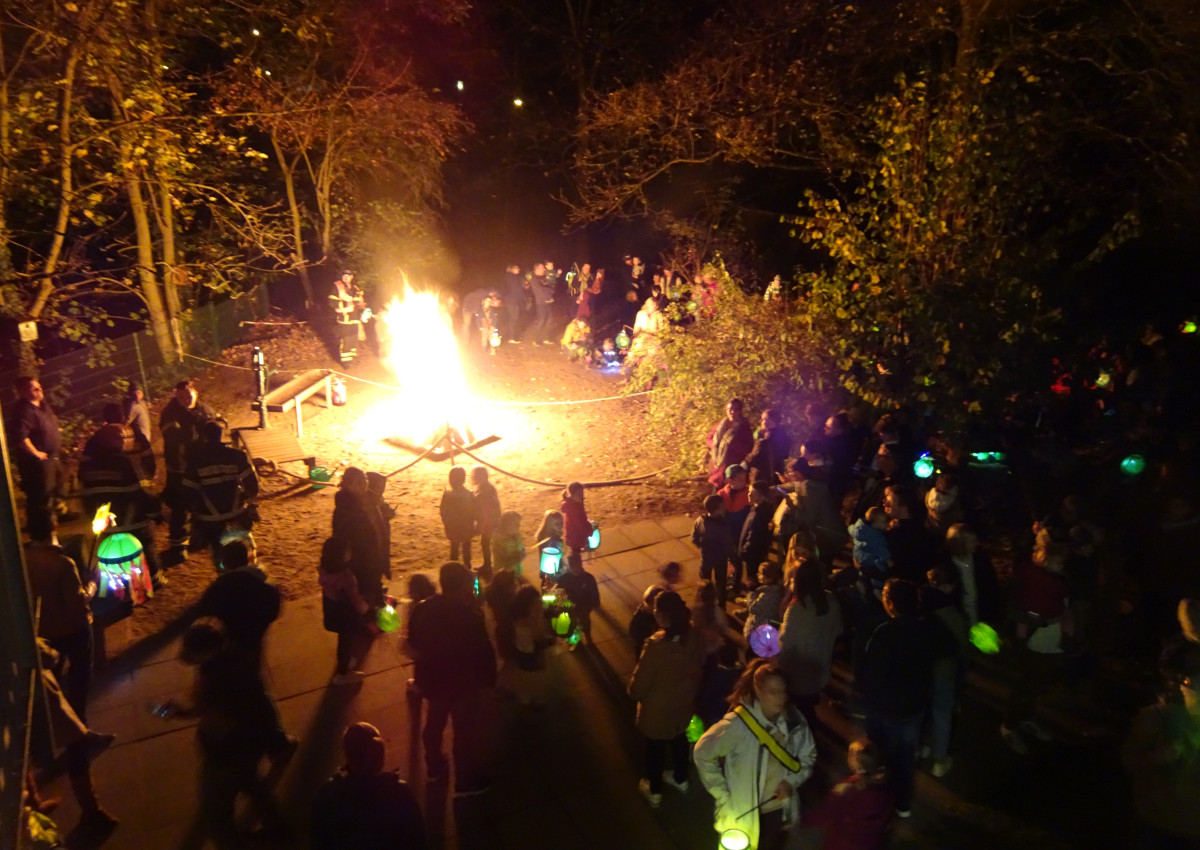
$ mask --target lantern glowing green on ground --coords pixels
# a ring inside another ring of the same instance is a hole
[[[564,611],[554,616],[551,620],[551,624],[555,634],[561,637],[565,637],[570,633],[572,624],[570,614]]]
[[[1130,477],[1136,476],[1140,474],[1145,470],[1146,462],[1143,456],[1135,453],[1126,457],[1121,461],[1120,466],[1122,473]]]
[[[542,549],[540,554],[539,569],[542,574],[547,575],[555,575],[560,571],[562,559],[562,551],[559,547],[551,546],[547,546]]]
[[[971,627],[969,634],[970,641],[978,650],[985,654],[997,654],[1000,650],[1000,638],[996,631],[986,623],[980,622]]]
[[[933,459],[927,454],[923,454],[914,462],[913,471],[915,476],[920,479],[927,479],[931,477],[936,470]]]
[[[704,723],[698,715],[693,715],[686,728],[686,738],[691,743],[696,743],[703,734],[705,730]]]
[[[749,836],[741,830],[734,828],[726,830],[721,834],[720,841],[720,846],[721,850],[747,850],[750,845]]]
[[[392,633],[397,631],[400,626],[400,618],[393,606],[388,605],[379,609],[376,619],[377,626],[385,633]]]

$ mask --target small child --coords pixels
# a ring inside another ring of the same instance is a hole
[[[462,467],[453,467],[449,472],[447,489],[443,493],[440,505],[440,512],[446,538],[450,541],[450,560],[458,561],[461,550],[461,562],[470,569],[471,563],[471,539],[475,531],[476,521],[475,497],[466,487],[466,470]]]
[[[572,565],[578,563],[582,568],[582,553],[588,549],[588,539],[592,532],[592,525],[588,518],[584,502],[584,485],[579,482],[571,482],[563,493],[563,499],[559,509],[564,519],[564,537],[566,545],[571,549],[569,560]]]
[[[867,739],[850,743],[847,758],[851,773],[844,782],[837,784],[823,801],[803,818],[803,826],[823,830],[823,840],[820,846],[826,850],[880,850],[887,846],[888,833],[892,825],[895,808],[895,801],[881,766],[881,758],[876,746]]]
[[[502,661],[508,661],[512,656],[512,647],[507,641],[511,639],[511,618],[518,588],[524,583],[513,573],[507,570],[499,570],[483,592],[485,604],[492,615],[493,633],[496,637],[498,651]]]
[[[500,343],[500,329],[501,313],[503,309],[502,299],[498,293],[494,291],[488,294],[482,302],[479,315],[479,326],[481,347],[490,354],[494,355]]]
[[[692,622],[701,640],[706,655],[712,658],[726,642],[731,642],[739,646],[744,644],[743,636],[730,626],[730,621],[722,605],[718,604],[716,589],[711,581],[702,581],[698,590],[696,604],[692,606]]]
[[[523,573],[523,562],[526,552],[520,528],[522,518],[520,513],[511,510],[502,512],[492,538],[492,562],[495,571],[507,571],[519,576]]]
[[[581,318],[576,318],[569,323],[564,332],[561,342],[563,352],[573,360],[579,360],[588,358],[591,350],[591,328],[587,321]]]
[[[505,641],[511,646],[512,655],[503,668],[502,679],[507,690],[513,693],[520,705],[538,707],[544,704],[546,685],[546,667],[545,650],[554,644],[556,638],[551,630],[544,612],[540,593],[533,586],[525,585],[517,590],[508,624],[512,636]]]
[[[771,524],[774,513],[774,506],[771,502],[771,488],[766,482],[758,481],[749,490],[749,508],[741,527],[738,531],[737,556],[735,560],[735,585],[741,581],[741,575],[744,568],[750,590],[757,586],[759,579],[758,570],[761,563],[767,560],[772,540]]]
[[[725,516],[725,505],[723,497],[717,493],[707,497],[704,502],[704,514],[696,519],[693,529],[692,541],[701,551],[700,575],[702,579],[712,581],[715,587],[718,604],[724,606],[726,602],[726,584],[729,562],[734,553],[734,538],[729,529]]]
[[[884,532],[887,527],[888,515],[881,507],[871,507],[865,516],[854,523],[849,530],[853,545],[853,558],[856,565],[873,587],[882,587],[892,565],[889,547]]]
[[[660,628],[654,613],[655,600],[664,590],[669,589],[659,584],[649,586],[644,593],[641,603],[633,615],[629,624],[628,631],[634,645],[634,655],[639,658],[645,643]]]
[[[488,580],[492,574],[492,538],[501,517],[501,506],[496,488],[489,480],[488,470],[482,466],[476,466],[471,473],[472,483],[475,487],[474,506],[478,531],[481,537],[480,543],[483,563],[480,572],[483,579]]]
[[[763,562],[762,567],[762,584],[751,593],[746,621],[743,630],[744,637],[749,640],[751,633],[759,626],[765,623],[773,623],[778,628],[782,618],[785,594],[782,582],[782,566],[775,562]]]
[[[563,514],[556,510],[546,510],[536,535],[539,558],[538,568],[544,585],[548,576],[553,576],[561,572],[562,564],[561,554],[564,548],[563,537]],[[541,556],[547,548],[556,548],[559,553],[558,569],[551,573],[547,573],[542,569]]]
[[[412,573],[408,581],[408,597],[405,601],[406,610],[402,620],[403,624],[403,649],[407,654],[408,648],[409,628],[412,612],[419,603],[437,594],[436,588],[432,580],[426,575],[422,573]],[[418,703],[422,700],[423,695],[415,680],[410,678],[407,683],[406,697]]]
[[[574,623],[579,626],[584,638],[591,643],[591,612],[600,607],[600,598],[595,577],[584,570],[582,561],[571,558],[568,563],[568,570],[557,579],[557,584],[562,588],[573,607],[571,613]]]
[[[343,541],[331,536],[323,543],[318,576],[322,592],[323,625],[326,630],[337,634],[336,671],[332,681],[335,686],[360,682],[364,675],[359,668],[374,637],[366,621],[370,606],[359,591],[357,581],[347,559],[348,551]]]
[[[676,590],[682,581],[682,565],[676,561],[671,561],[662,566],[659,570],[660,578],[659,585],[662,590]],[[649,610],[653,615],[653,607]]]
[[[615,368],[621,365],[620,352],[616,349],[613,338],[606,338],[599,349],[594,352],[594,361],[600,368]]]

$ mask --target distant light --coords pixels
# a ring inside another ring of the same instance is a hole
[[[1197,332],[1197,322],[1190,320],[1183,322],[1181,328],[1181,332],[1185,334],[1193,334]]]
[[[1137,476],[1145,470],[1146,464],[1145,458],[1142,455],[1134,453],[1127,456],[1121,461],[1120,466],[1122,473],[1130,477]]]
[[[924,453],[914,462],[913,469],[914,475],[920,479],[929,479],[936,471],[934,461],[928,453]]]
[[[513,101],[514,106],[519,107],[523,107],[523,100],[520,98],[515,98]]]
[[[264,70],[264,74],[267,76],[270,76],[271,74],[272,73],[268,70]]]
[[[169,66],[165,65],[160,65],[161,69],[165,70],[169,70]]]
[[[1095,383],[1098,388],[1106,388],[1111,382],[1111,374],[1105,370],[1101,370],[1098,375]]]
[[[464,89],[464,81],[460,80],[456,82],[456,87],[458,91],[463,91]]]
[[[252,30],[252,34],[257,37],[261,35],[260,31],[256,28]]]

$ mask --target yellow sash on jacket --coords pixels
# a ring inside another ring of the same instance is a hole
[[[790,772],[794,773],[799,771],[801,767],[800,761],[789,753],[758,721],[750,711],[743,705],[739,705],[734,708],[734,712],[746,725],[762,745],[766,747],[770,754]]]

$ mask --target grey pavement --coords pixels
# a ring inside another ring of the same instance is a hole
[[[448,850],[504,849],[607,850],[625,848],[708,850],[717,844],[711,825],[711,801],[694,777],[686,795],[668,788],[661,809],[651,810],[636,790],[643,745],[632,724],[633,706],[623,689],[636,661],[624,629],[645,588],[658,580],[657,568],[670,559],[683,563],[688,597],[697,583],[699,556],[689,540],[692,518],[676,516],[602,529],[602,546],[585,565],[598,579],[603,609],[593,616],[593,644],[551,658],[552,697],[545,710],[523,712],[497,698],[491,735],[497,753],[493,784],[488,794],[463,800],[449,799],[445,783],[427,784],[412,703],[405,694],[411,666],[392,635],[379,638],[364,668],[368,674],[361,686],[332,687],[335,636],[322,630],[320,596],[289,602],[268,636],[267,669],[287,730],[301,737],[301,746],[276,788],[297,835],[291,842],[269,846],[305,847],[309,806],[318,786],[339,766],[340,733],[347,724],[365,719],[382,729],[389,761],[416,788],[432,832]],[[187,697],[193,671],[176,659],[179,639],[187,624],[185,620],[123,650],[97,676],[88,718],[93,729],[117,734],[118,741],[96,759],[93,772],[103,805],[122,821],[104,848],[147,850],[176,847],[195,815],[197,762],[192,723],[156,718],[147,707],[169,697]],[[894,847],[1072,847],[1073,837],[1105,835],[1114,820],[1123,827],[1119,792],[1108,785],[1082,795],[1089,808],[1065,807],[1055,790],[1076,781],[1081,757],[1084,771],[1111,770],[1106,749],[1073,747],[1069,759],[1018,760],[998,743],[991,709],[984,698],[960,723],[959,742],[967,735],[981,750],[941,781],[920,774],[916,817],[899,825]],[[823,704],[819,713],[828,728],[817,731],[822,764],[803,796],[816,799],[843,773],[845,741],[861,733],[852,721]],[[58,779],[44,790],[65,800],[55,819],[67,830],[77,821],[77,809],[64,780]],[[533,553],[526,560],[525,575],[537,577]],[[845,686],[846,671],[839,667],[833,689]]]

